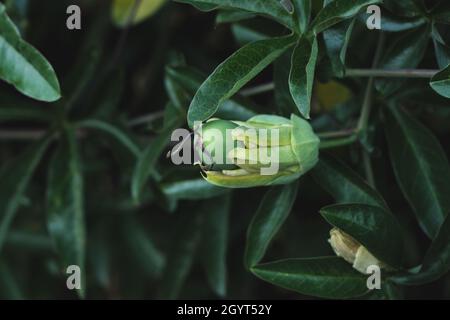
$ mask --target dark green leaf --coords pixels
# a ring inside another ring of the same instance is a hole
[[[275,38],[254,42],[240,49],[221,64],[217,68],[200,87],[193,99],[188,112],[188,121],[191,128],[195,121],[204,121],[213,115],[222,103],[233,95],[292,45],[294,40],[292,36]]]
[[[427,252],[422,265],[418,273],[393,277],[392,280],[403,285],[420,285],[432,282],[447,274],[450,269],[450,215],[447,215],[446,219],[442,225],[435,239],[434,239],[430,248]]]
[[[105,120],[113,118],[117,111],[119,105],[121,101],[125,85],[125,75],[123,69],[119,69],[112,73],[110,77],[115,79],[112,83],[108,80],[103,82],[99,87],[95,89],[95,94],[93,98],[93,104],[90,108],[89,113],[92,118]]]
[[[289,85],[291,94],[300,112],[306,119],[310,119],[310,106],[315,76],[315,71],[318,53],[318,48],[317,39],[315,38],[311,42],[305,38],[301,38],[293,52],[291,64],[291,70],[289,78]]]
[[[202,178],[197,179],[187,180],[165,183],[161,184],[162,191],[166,196],[174,200],[195,200],[208,199],[222,195],[229,192],[229,190],[225,188],[215,186],[210,184]]]
[[[230,196],[224,196],[204,202],[204,217],[202,241],[202,259],[207,276],[208,281],[210,286],[218,296],[222,297],[226,295],[227,287],[227,272],[226,261],[228,242],[230,203]]]
[[[382,208],[387,208],[386,203],[379,193],[371,187],[356,173],[339,161],[325,154],[321,154],[319,163],[316,166],[312,171],[314,179],[339,203],[357,203],[378,206]]]
[[[35,99],[49,102],[57,100],[61,97],[59,83],[56,75],[52,67],[49,63],[37,50],[22,39],[16,27],[6,14],[4,5],[0,3],[0,52],[2,53],[0,57],[0,78],[13,85],[21,92],[26,95]]]
[[[231,23],[249,19],[255,17],[254,13],[238,10],[222,10],[217,14],[216,18],[216,22],[217,24],[224,23]]]
[[[443,96],[447,98],[450,98],[450,65],[447,66],[447,67],[435,75],[431,80],[430,84],[433,89],[438,93]]]
[[[183,284],[184,283],[192,265],[201,234],[200,229],[203,215],[198,212],[191,213],[185,212],[181,218],[177,227],[168,259],[164,269],[158,296],[161,299],[176,299],[178,296]]]
[[[97,45],[90,48],[83,53],[72,69],[72,73],[65,78],[63,84],[63,92],[67,92],[67,103],[65,103],[65,109],[70,110],[76,108],[85,107],[86,103],[83,104],[89,90],[92,90],[92,84],[93,78],[99,73],[99,66],[101,63],[102,53],[100,48],[98,48],[98,43],[95,44]],[[109,80],[107,84],[110,84]]]
[[[261,30],[250,24],[238,23],[234,23],[231,27],[232,32],[234,37],[239,45],[243,46],[253,42],[262,40],[270,38],[266,33],[261,32]]]
[[[449,24],[450,22],[450,4],[449,2],[444,0],[445,1],[440,1],[440,3],[436,6],[435,6],[431,12],[434,21],[441,23]]]
[[[158,136],[152,140],[145,150],[141,153],[133,173],[132,179],[132,183],[131,188],[132,196],[135,202],[139,202],[141,194],[146,183],[148,178],[152,175],[155,166],[164,149],[168,144],[173,130],[180,124],[176,121],[174,123],[169,125],[160,132]]]
[[[294,6],[294,16],[300,33],[304,33],[307,31],[309,24],[311,16],[312,7],[311,2],[313,0],[293,0],[292,2]]]
[[[337,257],[323,257],[319,258],[297,259],[284,260],[263,264],[256,266],[251,269],[254,274],[263,280],[273,284],[302,294],[324,298],[341,299],[359,297],[368,292],[366,284],[366,277],[355,270],[346,262],[342,259]]]
[[[179,2],[189,3],[203,10],[211,10],[216,8],[227,9],[238,9],[258,14],[269,17],[291,29],[294,30],[294,23],[291,15],[283,7],[278,0],[263,0],[265,1],[257,0],[175,0]],[[207,7],[199,7],[199,5]]]
[[[414,210],[419,223],[423,230],[430,238],[434,238],[447,215],[450,211],[450,184],[450,167],[444,151],[438,141],[430,131],[405,112],[399,108],[391,107],[386,117],[387,124],[386,131],[392,163],[397,180],[406,198]]]
[[[189,99],[191,99],[199,88],[206,78],[207,77],[195,69],[188,67],[166,67],[167,77],[171,79],[171,81],[175,83],[183,89],[187,91],[189,95]],[[217,116],[221,118],[245,121],[257,114],[253,110],[255,108],[250,101],[241,97],[234,97],[231,99],[224,101],[222,105],[217,112]],[[181,97],[181,92],[176,96]]]
[[[30,232],[29,230],[23,231],[17,231],[11,230],[8,234],[8,236],[5,242],[5,245],[20,249],[21,250],[28,250],[34,252],[53,252],[53,244],[50,238],[46,235],[34,232]]]
[[[78,123],[78,126],[82,128],[89,128],[99,130],[107,133],[112,136],[126,148],[136,157],[139,157],[141,153],[139,148],[132,139],[128,135],[127,133],[123,131],[119,128],[113,125],[103,121],[95,119],[88,119]]]
[[[390,11],[398,15],[409,17],[414,17],[425,14],[425,9],[423,5],[423,0],[400,0],[402,1],[394,0],[384,0],[383,3]]]
[[[328,55],[332,64],[333,70],[336,75],[340,77],[344,75],[345,69],[346,56],[348,45],[350,40],[354,25],[356,20],[352,19],[350,20],[341,22],[334,27],[326,30],[323,34],[326,47]]]
[[[184,113],[187,108],[192,97],[188,89],[184,88],[176,79],[171,76],[171,72],[177,72],[171,67],[166,67],[166,75],[164,81],[166,91],[169,97],[171,103],[175,110],[179,113]],[[192,86],[191,82],[188,86]],[[197,74],[194,75],[197,76]],[[183,76],[186,77],[186,75]]]
[[[350,235],[365,247],[376,257],[381,261],[393,267],[400,267],[402,264],[402,259],[403,241],[400,226],[392,214],[377,206],[361,204],[340,204],[325,207],[320,210],[321,215],[332,225]]]
[[[395,41],[387,51],[381,62],[379,67],[382,69],[392,70],[405,69],[413,69],[417,67],[423,58],[429,41],[430,31],[428,24],[427,26],[412,30],[401,36]],[[402,84],[402,80],[392,80],[378,79],[376,82],[376,88],[385,95],[388,95],[394,92],[400,88]]]
[[[124,240],[127,244],[127,247],[130,251],[132,255],[136,259],[136,263],[141,267],[142,272],[149,276],[151,278],[158,278],[163,270],[165,262],[165,258],[148,234],[147,230],[136,220],[130,217],[124,224],[122,229]]]
[[[412,18],[402,17],[393,14],[386,10],[383,10],[381,17],[381,27],[383,31],[388,32],[400,32],[405,31],[419,27],[426,23],[427,23],[427,19],[421,16]],[[358,19],[361,23],[366,24],[368,15],[365,13],[361,13],[358,17]]]
[[[225,119],[230,119],[240,121],[246,121],[252,117],[257,115],[257,113],[251,109],[249,107],[244,99],[234,99],[232,100],[226,100],[219,109],[216,114],[218,118]]]
[[[48,136],[34,145],[33,145],[12,162],[8,163],[3,169],[0,178],[1,182],[0,187],[0,252],[1,252],[8,232],[16,213],[20,206],[20,204],[32,176],[50,142],[50,138]]]
[[[172,81],[177,83],[182,88],[186,90],[189,94],[193,96],[205,80],[206,76],[196,69],[191,67],[185,66],[174,66],[168,65],[170,66],[166,66],[166,76],[172,80]]]
[[[259,263],[264,256],[267,249],[271,241],[284,223],[291,211],[297,195],[298,183],[293,183],[288,185],[273,187],[266,193],[251,223],[247,232],[247,238],[245,256],[245,264],[249,269]]]
[[[84,298],[86,288],[84,284],[86,275],[85,270],[85,237],[83,179],[76,138],[73,128],[68,128],[62,137],[61,142],[51,161],[49,168],[47,196],[47,224],[49,233],[55,244],[60,257],[60,263],[64,273],[68,266],[72,265],[76,265],[80,267],[82,284],[81,289],[77,292]]]
[[[189,4],[193,6],[199,10],[204,11],[211,11],[217,9],[219,6],[215,4],[211,4],[207,2],[200,0],[176,0],[174,1],[179,2]]]
[[[344,20],[349,19],[355,16],[364,8],[368,6],[373,4],[377,4],[383,2],[380,0],[336,0],[331,2],[322,9],[318,14],[312,24],[312,28],[315,34],[318,34],[338,23]]]
[[[0,260],[0,298],[3,300],[23,300],[24,296],[22,291],[16,278],[11,271],[11,270],[6,263]]]
[[[292,52],[293,51],[289,50],[275,61],[274,68],[275,97],[275,99],[279,115],[286,117],[290,117],[292,113],[299,115],[299,112],[290,92],[289,83],[289,76],[291,68],[291,62]]]
[[[437,61],[439,68],[443,69],[447,67],[450,63],[450,48],[442,37],[436,25],[434,24],[433,23],[432,31],[432,35],[435,51],[435,53]]]
[[[381,289],[379,290],[372,290],[366,295],[359,299],[366,300],[405,300],[403,289],[404,288],[392,282],[388,279],[382,280]]]

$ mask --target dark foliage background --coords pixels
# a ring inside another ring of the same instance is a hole
[[[172,128],[187,127],[186,113],[195,90],[214,68],[246,43],[263,37],[287,34],[286,29],[270,19],[260,17],[229,23],[217,23],[215,12],[202,12],[188,5],[169,1],[155,14],[139,24],[120,29],[111,22],[111,1],[17,0],[4,1],[8,14],[20,29],[24,39],[40,51],[54,68],[61,85],[62,98],[55,102],[45,103],[26,97],[5,82],[0,82],[0,296],[5,299],[38,298],[166,298],[297,299],[312,298],[305,291],[293,292],[260,280],[244,266],[248,227],[269,187],[234,191],[211,186],[202,179],[198,167],[174,165],[165,157]],[[392,104],[414,117],[438,140],[448,158],[450,147],[450,101],[434,92],[426,79],[402,79],[394,78],[386,86],[402,87],[391,94],[374,89],[372,113],[365,132],[352,142],[321,151],[321,157],[335,157],[352,169],[362,181],[367,179],[366,155],[370,158],[374,184],[403,228],[405,268],[421,265],[433,239],[422,230],[395,176],[386,136],[388,105]],[[315,171],[300,178],[291,212],[273,239],[262,261],[266,262],[287,258],[307,258],[335,255],[327,242],[331,225],[318,213],[322,207],[341,201],[325,191]],[[311,106],[312,125],[318,133],[345,131],[357,125],[368,79],[364,77],[340,77],[335,71],[323,38],[319,36],[319,57],[316,72],[316,85]],[[298,112],[286,88],[290,62],[289,51],[247,84],[247,89],[272,82],[275,74],[275,89],[242,98],[237,104],[219,111],[218,116],[229,119],[244,119],[255,113],[287,115]],[[389,292],[368,293],[362,298],[450,298],[450,277],[444,272],[437,278],[415,286],[390,283]],[[364,20],[355,17],[355,25],[349,45],[346,61],[348,68],[371,68],[380,31],[367,31]],[[65,267],[70,264],[83,264],[84,292],[67,291]],[[431,40],[426,46],[424,56],[417,65],[401,64],[398,69],[444,69],[437,64],[434,46]],[[74,2],[82,8],[82,30],[70,31],[66,28],[66,8]],[[407,31],[385,32],[386,49]],[[444,39],[450,43],[448,24],[435,25]],[[402,26],[408,18],[391,11],[392,19]],[[448,190],[448,181],[440,181],[433,193]],[[24,169],[32,158],[37,160],[35,170]],[[314,17],[322,7],[322,1],[314,1]],[[426,1],[427,9],[441,1]],[[415,161],[405,157],[402,161],[405,166]],[[447,168],[441,168],[443,180],[447,177]],[[443,259],[448,262],[449,250],[444,250]],[[416,183],[427,186],[420,176]],[[335,187],[344,186],[336,177]],[[438,196],[448,198],[449,193]]]

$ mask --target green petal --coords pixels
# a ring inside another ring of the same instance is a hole
[[[258,173],[250,173],[247,175],[239,176],[225,175],[220,172],[214,172],[210,171],[206,173],[205,179],[210,183],[214,185],[229,188],[247,188],[263,186],[277,185],[286,184],[294,181],[300,177],[301,173],[299,172],[297,167],[292,169],[279,172],[277,175],[261,175]]]
[[[296,155],[301,168],[302,173],[306,172],[313,168],[318,162],[320,140],[317,135],[315,135],[311,126],[307,121],[295,115],[291,115],[291,120],[293,125],[292,138],[291,137],[293,150]]]

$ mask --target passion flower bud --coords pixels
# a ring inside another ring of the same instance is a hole
[[[203,168],[208,171],[229,170],[235,169],[238,167],[233,164],[233,160],[226,155],[234,148],[235,143],[225,143],[229,141],[233,142],[231,131],[239,126],[231,121],[216,119],[212,119],[203,124],[198,132],[200,132],[200,139],[195,148],[197,153],[201,155],[201,163]]]
[[[330,232],[330,237],[329,241],[333,249],[337,256],[341,257],[348,262],[352,264],[353,268],[362,273],[367,275],[367,270],[369,266],[376,265],[381,268],[385,268],[387,267],[384,263],[380,261],[374,256],[363,246],[353,238],[339,229],[333,228]]]
[[[201,154],[201,161],[205,179],[215,185],[232,188],[241,188],[291,183],[316,165],[318,158],[320,140],[314,133],[309,123],[294,114],[291,119],[270,115],[258,115],[245,122],[231,121],[212,119],[195,130],[200,143],[196,143],[196,151]]]

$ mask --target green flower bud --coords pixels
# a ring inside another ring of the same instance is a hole
[[[200,145],[196,145],[196,152],[201,155],[202,165],[206,170],[213,171],[228,170],[237,169],[238,167],[233,164],[231,164],[232,160],[227,158],[227,154],[234,148],[234,145],[227,146],[226,139],[232,140],[231,130],[239,126],[231,121],[216,119],[212,119],[202,125],[201,132]]]
[[[389,269],[386,264],[380,261],[374,256],[363,246],[357,241],[349,235],[345,233],[339,229],[333,228],[330,232],[330,237],[329,242],[337,256],[341,257],[348,262],[352,264],[353,268],[362,273],[367,275],[367,268],[372,265],[375,265],[381,268]]]
[[[214,119],[209,121],[201,127],[200,135],[202,160],[205,180],[215,185],[232,188],[240,188],[284,184],[292,182],[315,166],[318,160],[319,146],[320,140],[314,133],[309,123],[294,114],[291,119],[270,115],[258,115],[245,122],[229,121]],[[208,156],[216,154],[215,150],[223,151],[223,157],[209,157],[213,161],[208,161]],[[221,163],[217,160],[226,160],[227,164]],[[227,139],[221,138],[216,135],[221,135]],[[231,143],[227,140],[231,138]]]

